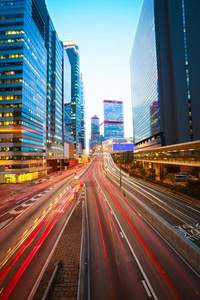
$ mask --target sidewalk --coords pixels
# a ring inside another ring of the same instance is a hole
[[[81,243],[82,225],[82,203],[79,203],[78,208],[78,213],[76,216],[76,211],[74,211],[62,235],[54,253],[50,261],[34,296],[32,300],[41,300],[44,294],[51,276],[53,272],[55,262],[62,261],[62,266],[57,275],[53,289],[48,299],[55,300],[64,300],[68,299],[73,300],[77,299],[78,280],[79,276],[80,252]]]

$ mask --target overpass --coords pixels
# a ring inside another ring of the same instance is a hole
[[[200,169],[200,140],[190,142],[172,145],[160,147],[156,147],[140,149],[134,151],[134,160],[138,161],[143,163],[143,167],[147,170],[151,168],[155,168],[155,174],[157,179],[160,179],[160,175],[165,165],[176,165],[180,166],[182,171],[191,171],[195,167]]]

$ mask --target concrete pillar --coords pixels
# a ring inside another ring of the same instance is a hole
[[[17,174],[15,175],[16,183],[18,183],[18,175]]]
[[[160,180],[161,166],[161,164],[157,164],[156,162],[155,167],[155,178],[156,180]]]

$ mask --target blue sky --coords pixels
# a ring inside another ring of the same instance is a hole
[[[86,124],[87,146],[90,135],[90,118],[95,114],[99,116],[101,121],[103,121],[103,107],[102,102],[104,99],[113,100],[119,100],[124,102],[125,137],[132,137],[132,115],[131,98],[130,75],[130,55],[137,25],[143,0],[104,0],[98,1],[84,0],[62,0],[58,1],[52,0],[46,0],[47,6],[60,40],[65,41],[74,41],[79,45],[80,51],[80,63],[85,85],[86,115]]]

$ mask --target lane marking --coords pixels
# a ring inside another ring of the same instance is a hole
[[[24,197],[26,198],[20,200],[15,203],[18,204],[19,204],[24,201],[27,200],[28,197]]]
[[[145,281],[146,280],[142,280],[143,285],[147,293],[148,297],[152,297],[152,296],[149,290]]]
[[[154,202],[155,204],[161,208],[166,211],[177,219],[183,223],[185,223],[189,225],[190,224],[186,222],[188,221],[185,221],[177,215],[176,215],[171,211],[170,211],[166,208],[164,208],[161,204]],[[198,221],[186,215],[182,212],[178,212],[179,215],[184,216],[185,216],[186,219],[191,219],[189,220],[196,224],[197,222]],[[134,195],[132,194],[127,190],[126,190],[129,195],[133,198],[138,201],[142,204],[143,203],[144,206],[145,204],[139,200],[136,196],[132,196]],[[150,197],[149,197],[140,191],[138,192],[143,195],[145,197],[151,201],[155,201],[153,200],[151,200]],[[133,189],[135,188],[130,185],[130,184],[126,182],[126,183],[128,186],[133,188]],[[117,184],[119,184],[113,179],[110,180],[114,182]],[[172,211],[172,209],[175,210],[171,207],[169,207]],[[158,199],[158,198],[152,195],[153,197]],[[151,194],[147,192],[147,194],[151,195]],[[166,206],[168,205],[166,204],[165,204]],[[104,173],[106,174],[105,171]],[[151,209],[150,207],[149,209]],[[162,200],[161,201],[162,203]]]
[[[124,238],[124,236],[122,232],[120,232],[121,237]]]
[[[199,213],[200,213],[200,211],[193,208],[189,206],[185,206],[187,207]]]

